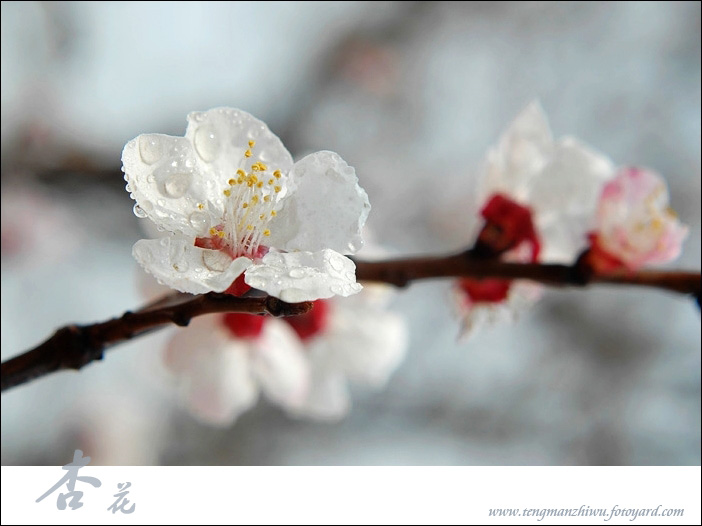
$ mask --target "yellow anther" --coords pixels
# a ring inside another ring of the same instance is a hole
[[[203,210],[204,209],[204,205],[202,203],[198,203],[197,206],[197,207],[199,210]]]
[[[259,215],[259,219],[262,220],[266,219],[265,218],[265,216],[266,215],[263,214]]]
[[[273,173],[273,174],[275,178],[280,178],[281,176],[281,174],[280,170],[275,170]]]
[[[269,185],[272,185],[274,183],[274,179],[269,179],[268,182]]]
[[[248,149],[246,150],[244,155],[248,158],[252,156],[252,153],[250,149]]]
[[[223,238],[225,234],[224,231],[219,231],[218,230],[217,235],[219,238]]]
[[[236,182],[236,180],[232,178],[228,180],[228,184],[230,185],[234,185]]]
[[[249,147],[252,148],[255,146],[255,141],[253,140],[249,140],[248,143]]]
[[[264,202],[269,202],[271,199],[271,197],[267,195],[265,196],[264,197]]]
[[[254,203],[258,203],[259,199],[258,195],[254,195],[253,197],[252,195],[251,202]]]
[[[274,190],[277,194],[278,193],[282,190],[281,186],[276,185],[275,187],[274,185]]]
[[[254,229],[252,228],[254,228],[252,224],[248,224],[246,228],[250,231]]]
[[[248,208],[248,206],[249,206],[247,202],[246,202],[242,204],[242,208]]]
[[[266,236],[270,236],[271,233],[269,229],[267,229],[263,231],[263,235]]]
[[[261,162],[259,161],[255,163],[253,163],[252,168],[253,171],[263,171],[267,170],[267,166]]]
[[[263,183],[264,182],[260,181],[255,185],[259,188],[262,188],[263,184]]]
[[[225,189],[223,192],[225,196],[229,197],[230,195],[231,197],[231,191],[229,189]]]
[[[212,227],[209,230],[209,234],[212,236],[216,235],[218,231],[217,230],[216,228]]]
[[[270,213],[271,216],[275,217],[277,214],[278,213],[274,210],[273,209]]]
[[[245,171],[241,169],[238,169],[236,173],[238,177],[245,177],[246,175]]]

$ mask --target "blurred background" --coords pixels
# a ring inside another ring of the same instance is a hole
[[[450,252],[469,243],[476,171],[484,153],[522,108],[538,97],[549,116],[555,136],[574,135],[619,163],[652,167],[669,181],[672,205],[691,230],[676,268],[700,269],[700,4],[696,2],[549,3],[543,2],[241,2],[234,3],[2,2],[2,141],[2,360],[40,343],[62,324],[103,320],[143,303],[131,245],[144,236],[120,172],[120,152],[127,141],[145,131],[183,135],[188,112],[223,105],[241,108],[264,120],[297,158],[312,150],[333,149],[354,166],[374,208],[368,221],[378,242],[401,253]],[[419,283],[398,294],[393,306],[412,327],[408,356],[382,392],[354,392],[354,406],[348,418],[336,424],[292,420],[264,400],[227,430],[201,425],[176,405],[171,379],[161,364],[162,348],[172,328],[118,347],[79,373],[61,372],[2,394],[2,464],[61,465],[80,447],[98,464],[261,464],[603,465],[700,464],[700,315],[692,301],[658,291],[603,287],[584,291],[550,291],[512,326],[487,327],[467,342],[457,342],[459,327],[451,307],[449,282]],[[454,221],[446,222],[446,209],[455,210]]]

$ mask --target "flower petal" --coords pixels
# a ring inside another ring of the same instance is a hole
[[[175,233],[183,233],[189,236],[200,236],[221,219],[224,206],[223,191],[229,186],[228,182],[239,168],[249,172],[253,163],[261,161],[275,169],[287,172],[292,166],[292,158],[278,137],[271,132],[263,122],[240,110],[229,108],[217,108],[204,112],[193,112],[188,117],[188,127],[184,138],[157,134],[144,134],[127,143],[121,155],[129,191],[139,207],[135,212],[139,215],[150,218],[160,227]],[[251,148],[248,141],[254,141],[255,145]],[[248,158],[245,154],[248,149],[251,154]]]
[[[288,325],[278,320],[268,319],[264,327],[264,331],[255,351],[252,356],[252,369],[261,386],[264,393],[271,401],[285,407],[294,407],[299,405],[307,395],[309,384],[309,369],[302,345]]]
[[[363,287],[355,280],[355,265],[350,259],[332,250],[327,249],[317,252],[298,252],[290,253],[270,252],[262,259],[262,263],[250,265],[245,274],[245,282],[252,287],[263,291],[284,301],[292,303],[328,298],[335,295],[348,296],[358,293]]]
[[[293,408],[287,409],[291,416],[327,421],[337,421],[343,418],[349,412],[351,404],[348,386],[344,374],[339,371],[332,371],[321,369],[313,365],[309,391],[307,396],[303,403]]]
[[[383,386],[405,356],[409,340],[407,327],[403,318],[393,313],[378,309],[347,309],[339,300],[336,304],[328,331],[325,336],[328,341],[329,352],[334,354],[332,358],[338,368],[346,373],[348,378],[354,381],[377,388]]]
[[[519,201],[525,201],[526,184],[546,165],[553,151],[553,139],[545,113],[537,101],[533,101],[519,114],[502,135],[497,146],[488,152],[485,160],[484,175],[479,202],[481,206],[494,193],[503,193]]]
[[[558,141],[553,157],[545,168],[531,180],[528,186],[528,196],[526,200],[535,212],[536,224],[542,243],[541,261],[572,262],[587,244],[586,234],[592,229],[598,200],[603,184],[615,175],[615,168],[609,159],[572,138],[565,138]]]
[[[314,252],[328,248],[343,254],[353,254],[362,247],[361,229],[365,223],[370,209],[367,193],[360,187],[354,170],[336,152],[322,151],[307,156],[294,165],[289,183],[293,191],[285,200],[278,216],[271,221],[270,226],[271,233],[270,244],[278,249],[290,251],[309,251]]]
[[[215,325],[220,316],[204,316],[193,320],[188,330],[179,330],[169,343],[166,350],[166,364],[179,378],[182,384],[181,397],[193,416],[206,423],[216,425],[228,425],[234,422],[239,415],[254,405],[258,396],[258,389],[251,372],[248,343],[228,339]]]
[[[220,292],[226,290],[239,275],[253,262],[249,258],[241,257],[233,260],[222,252],[194,247],[191,240],[175,236],[167,236],[159,239],[138,241],[133,248],[133,255],[143,268],[163,284],[180,291],[193,294],[202,294],[213,291]]]

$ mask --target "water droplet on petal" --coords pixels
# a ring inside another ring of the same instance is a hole
[[[220,150],[220,142],[219,138],[216,134],[213,127],[205,125],[198,128],[195,134],[194,142],[197,153],[205,162],[211,162],[217,158]]]
[[[337,254],[332,254],[329,259],[329,265],[336,271],[340,271],[344,269],[345,265],[345,261],[343,257]]]
[[[169,175],[165,180],[163,190],[164,195],[170,198],[180,198],[186,193],[190,185],[191,179],[191,174],[180,172]]]
[[[165,247],[169,245],[169,241],[168,238],[164,237],[160,239],[160,244]],[[164,230],[162,229],[161,229],[162,231]]]
[[[157,200],[157,202],[158,206],[162,207],[165,206],[165,201],[162,199],[161,199]]]
[[[300,268],[294,268],[289,271],[289,275],[291,278],[298,279],[305,277],[307,273],[304,269]]]
[[[360,250],[363,246],[363,241],[361,237],[357,235],[357,237],[350,241],[347,246],[349,253],[354,253]]]
[[[331,292],[337,295],[342,295],[345,293],[345,289],[340,285],[335,283],[330,286],[330,288]]]
[[[133,208],[133,213],[139,218],[143,218],[147,217],[147,213],[144,210],[139,204],[135,204]]]
[[[207,213],[196,211],[189,215],[189,223],[197,233],[204,233],[209,228],[210,224],[209,217]]]
[[[149,174],[147,177],[147,182],[151,184],[153,184],[155,180],[155,178],[153,174]]]
[[[142,209],[146,212],[151,212],[149,211],[153,210],[154,206],[152,202],[147,200],[145,200],[140,202],[140,205]]]
[[[188,270],[189,266],[187,262],[188,261],[183,260],[178,263],[174,263],[172,266],[175,271],[179,272],[185,272]]]
[[[202,256],[203,263],[205,267],[212,271],[219,272],[223,272],[230,266],[232,259],[224,253],[216,250],[212,250],[204,249]]]
[[[163,145],[161,137],[145,135],[140,137],[139,142],[139,147],[140,155],[144,163],[151,165],[160,160],[163,155]]]

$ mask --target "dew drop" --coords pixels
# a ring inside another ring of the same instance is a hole
[[[160,137],[153,135],[142,135],[139,140],[139,151],[143,162],[150,165],[155,163],[160,160],[163,155],[163,147],[162,140]]]
[[[215,250],[210,250],[204,249],[202,255],[202,260],[205,267],[211,271],[222,272],[228,268],[232,260],[229,256],[222,252]]]
[[[149,211],[153,210],[154,206],[152,202],[147,200],[145,200],[140,203],[141,208],[146,212],[151,212]]]
[[[307,273],[304,269],[300,268],[294,268],[289,271],[289,276],[292,278],[297,279],[305,277]]]
[[[155,180],[155,178],[153,174],[149,174],[147,177],[147,182],[151,184],[153,184]]]
[[[162,199],[161,199],[157,200],[157,202],[158,206],[162,206],[161,207],[165,206],[165,201]]]
[[[340,285],[335,283],[330,286],[330,291],[337,295],[344,295],[346,291],[345,288]]]
[[[209,217],[207,213],[196,211],[191,213],[189,217],[189,222],[195,231],[199,233],[204,233],[209,227]]]
[[[179,172],[170,175],[165,179],[163,190],[164,195],[170,198],[180,198],[186,193],[190,185],[191,177],[188,173]]]
[[[194,142],[197,153],[205,162],[211,162],[217,158],[220,150],[220,141],[212,126],[202,126],[197,129],[195,135]]]
[[[187,262],[188,261],[183,260],[178,263],[174,263],[172,266],[175,271],[179,272],[185,272],[188,270],[189,266]]]
[[[343,257],[337,254],[331,254],[329,261],[330,266],[336,271],[340,271],[344,269],[345,265],[345,261],[344,261]]]
[[[146,212],[139,204],[135,204],[133,208],[133,212],[137,218],[143,218],[147,217],[147,213]]]
[[[347,246],[349,253],[354,253],[360,250],[363,246],[363,241],[361,237],[357,235],[357,237],[350,241]]]

